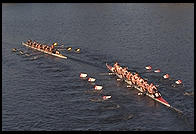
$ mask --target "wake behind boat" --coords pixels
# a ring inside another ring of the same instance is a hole
[[[116,70],[116,67],[114,67],[110,65],[109,66],[106,62],[106,66],[113,74],[114,72],[116,76],[123,80],[132,87],[138,90],[142,93],[144,93],[151,98],[156,101],[164,105],[177,111],[178,112],[182,113],[183,112],[173,107],[164,99],[163,98],[158,90],[154,91],[156,92],[150,93],[149,93],[147,89],[146,92],[142,86],[138,86],[136,83],[137,82],[133,82],[133,79],[130,78],[133,78],[134,75],[131,72],[131,74],[127,71],[124,76],[124,74],[119,74],[119,70]],[[129,75],[128,77],[127,79],[127,75]],[[121,69],[122,71],[122,66]],[[135,83],[136,84],[132,84],[134,83]]]
[[[39,44],[41,43],[32,42],[29,40],[26,42],[22,42],[22,45],[26,46],[33,49],[43,52],[47,54],[55,56],[61,58],[67,59],[67,57],[61,54],[60,53],[59,51],[55,50],[53,44],[50,48],[50,46]]]

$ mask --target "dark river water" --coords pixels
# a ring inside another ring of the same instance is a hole
[[[194,4],[160,4],[124,3],[76,4],[72,3],[64,4],[62,3],[54,4],[6,4],[2,4],[2,131],[23,130],[56,130],[60,131],[69,130],[112,130],[145,131],[185,131],[194,130]],[[105,65],[106,62],[112,64],[116,61],[132,70],[139,72],[139,74],[154,83],[159,85],[159,90],[164,98],[173,106],[183,111],[183,115],[157,102],[146,96],[137,96],[138,91],[132,88],[128,88],[124,82],[116,81],[117,77],[107,75],[108,70]],[[73,50],[80,47],[82,52],[78,53],[71,51],[61,50],[61,53],[67,56],[67,60],[48,55],[22,46],[21,42],[30,39],[43,43],[51,44],[57,42],[65,47],[71,46]],[[81,72],[87,73],[89,77],[97,78],[95,84],[103,86],[103,90],[98,92],[93,89],[94,85],[79,77]],[[144,67],[150,64],[154,70],[160,68],[162,72],[158,74],[146,72]],[[178,79],[182,80],[183,86],[174,87],[170,86]],[[168,80],[160,79],[165,73],[169,73],[172,78]],[[12,52],[12,48],[15,48],[31,55],[23,55],[18,52]],[[110,99],[103,101],[101,97],[105,95],[112,95]]]

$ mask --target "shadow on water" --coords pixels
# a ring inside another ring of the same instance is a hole
[[[98,68],[106,69],[104,66],[98,65],[91,62],[85,61],[86,60],[81,60],[72,56],[70,56],[67,58],[78,62],[92,66]]]

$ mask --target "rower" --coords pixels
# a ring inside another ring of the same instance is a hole
[[[122,73],[122,67],[118,67],[117,70],[117,72],[120,76]]]
[[[142,78],[138,77],[136,81],[136,85],[139,85],[140,83],[140,79]]]
[[[43,50],[45,50],[46,46],[47,45],[43,45]]]
[[[40,49],[41,45],[42,44],[38,44],[38,49]]]
[[[46,46],[45,49],[45,51],[48,51],[48,46]]]
[[[135,84],[136,84],[136,75],[135,73],[132,77],[132,83]]]
[[[128,74],[127,68],[123,68],[122,71],[122,76],[125,77],[126,75],[127,72]]]
[[[116,62],[114,65],[114,67],[118,66],[120,65]]]
[[[41,43],[40,48],[41,49],[43,49],[43,45]]]
[[[115,71],[117,72],[118,67],[119,69],[119,64],[116,62],[114,65]]]
[[[52,47],[49,47],[49,51],[52,52]]]
[[[36,45],[36,41],[34,41],[33,43],[34,47]]]
[[[147,81],[144,82],[145,90],[148,91],[149,85],[147,82]]]
[[[28,46],[29,45],[31,41],[29,39],[27,42]]]
[[[127,79],[130,80],[131,80],[132,74],[131,72],[128,72],[126,76]]]
[[[53,49],[54,48],[54,44],[52,44],[51,48]]]
[[[146,90],[145,85],[145,81],[143,80],[142,84],[141,82],[141,87],[144,93]]]
[[[52,52],[53,53],[54,53],[55,55],[56,51],[53,47]]]
[[[152,82],[147,89],[150,94],[153,94],[153,86],[154,86]]]
[[[135,80],[138,79],[138,74],[136,72],[133,76]]]
[[[144,80],[140,77],[137,82],[138,86],[141,87],[142,87]]]
[[[146,80],[145,79],[142,85],[144,91],[146,91],[148,86],[148,84]]]

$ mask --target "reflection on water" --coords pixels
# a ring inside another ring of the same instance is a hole
[[[131,130],[136,131],[173,130],[177,131],[182,130],[193,130],[194,122],[194,82],[193,67],[194,21],[194,4],[179,4],[131,3],[94,3],[90,4],[70,3],[56,3],[52,4],[32,3],[10,4],[6,3],[2,5],[2,130]],[[172,105],[182,110],[186,119],[176,117],[176,113],[168,109],[163,105],[156,102],[149,97],[137,95],[138,91],[132,88],[127,88],[127,85],[121,81],[116,81],[117,77],[110,75],[105,75],[108,71],[105,65],[106,62],[111,64],[117,61],[120,65],[128,67],[130,71],[136,71],[151,82],[158,84],[163,97]],[[22,46],[21,42],[29,39],[36,40],[43,43],[50,44],[57,42],[61,45],[64,44],[63,48],[72,47],[72,51],[60,50],[62,54],[68,56],[67,60],[45,54]],[[82,72],[86,72],[91,77],[96,78],[95,83],[90,83],[86,80],[80,79],[78,75]],[[153,69],[160,68],[162,73],[156,74],[144,71],[146,65],[151,65]],[[184,87],[173,87],[171,86],[176,79],[182,79]],[[162,75],[166,73],[170,73],[172,80],[161,80]],[[100,91],[94,91],[94,85],[102,85],[104,88]],[[112,95],[111,99],[103,100],[103,95]],[[73,52],[76,48],[80,48],[80,53]],[[13,47],[20,51],[12,52]],[[147,127],[146,124],[152,124]]]

